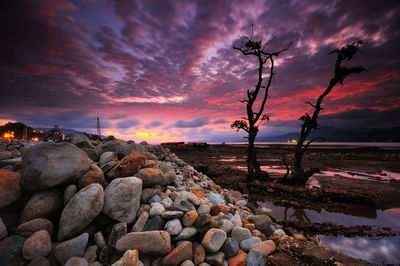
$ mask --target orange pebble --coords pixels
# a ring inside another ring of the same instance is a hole
[[[247,254],[243,251],[240,249],[239,248],[238,254],[235,256],[228,259],[228,262],[229,266],[246,266],[247,264]]]

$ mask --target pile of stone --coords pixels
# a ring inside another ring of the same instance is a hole
[[[21,148],[22,160],[4,166],[0,171],[0,265],[191,265],[264,265],[266,257],[275,252],[277,240],[286,237],[283,229],[278,229],[266,213],[254,214],[245,200],[237,200],[227,191],[216,185],[213,181],[184,162],[168,150],[160,146],[115,140],[102,143],[91,142],[82,134],[71,136],[71,143],[41,143]]]

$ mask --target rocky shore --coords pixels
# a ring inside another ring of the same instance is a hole
[[[70,143],[49,143],[29,144],[20,142],[0,143],[0,255],[0,265],[186,265],[341,265],[371,265],[367,262],[352,258],[316,244],[314,239],[286,229],[269,218],[272,211],[265,209],[256,214],[246,200],[238,200],[203,174],[161,146],[115,140],[103,142],[89,141],[84,135],[76,134],[70,137]]]

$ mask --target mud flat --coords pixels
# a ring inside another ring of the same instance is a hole
[[[400,192],[400,148],[398,144],[380,146],[338,145],[319,145],[311,147],[304,160],[305,167],[317,167],[322,171],[310,179],[306,187],[292,186],[275,183],[267,178],[246,183],[246,164],[245,157],[246,145],[211,145],[206,148],[187,148],[174,150],[180,157],[210,177],[219,185],[230,188],[239,197],[247,198],[254,206],[254,210],[271,209],[273,218],[290,230],[299,231],[314,238],[321,244],[327,245],[336,250],[352,256],[365,259],[377,264],[400,264],[399,254],[400,246]],[[282,161],[283,154],[288,154],[293,146],[281,144],[258,145],[257,155],[263,170],[267,171],[270,177],[279,179],[286,171]],[[360,253],[360,249],[367,250],[366,255]]]

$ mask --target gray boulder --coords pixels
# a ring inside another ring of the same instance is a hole
[[[102,186],[96,183],[88,186],[84,188],[74,195],[72,199],[68,203],[65,207],[61,215],[59,226],[58,238],[60,241],[67,239],[76,235],[83,231],[101,211],[103,209],[104,201],[104,194]]]
[[[37,190],[52,187],[77,179],[89,169],[90,165],[90,160],[84,152],[72,144],[66,143],[50,143],[48,142],[35,145],[28,149],[22,156],[22,186],[28,190]]]

